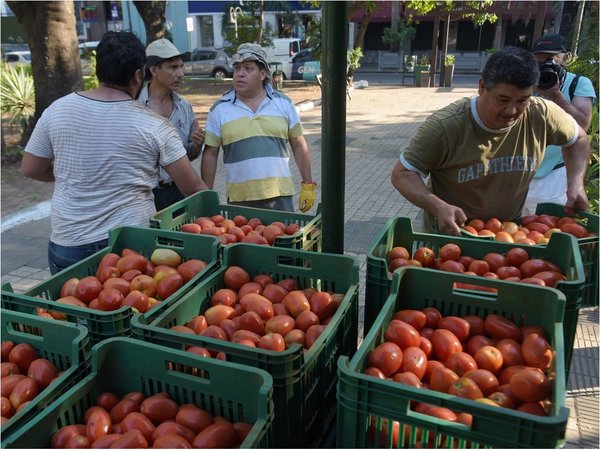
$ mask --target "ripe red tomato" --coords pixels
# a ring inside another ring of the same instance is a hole
[[[441,258],[442,262],[449,260],[457,261],[461,255],[461,248],[457,245],[453,243],[449,243],[444,245],[439,249],[438,256]]]
[[[488,219],[485,223],[485,229],[487,229],[495,233],[497,233],[502,230],[502,222],[498,219],[493,217]]]
[[[167,299],[169,297],[184,285],[183,278],[179,272],[176,272],[165,276],[162,280],[160,280],[156,289],[156,294],[158,299],[163,300]]]
[[[196,435],[192,442],[192,448],[232,448],[236,442],[237,434],[231,423],[224,421],[216,422],[210,425]]]
[[[519,328],[514,322],[502,316],[495,314],[491,314],[486,316],[484,324],[486,333],[491,336],[497,339],[510,338],[518,342],[521,342],[522,338],[521,330]]]
[[[282,302],[286,307],[292,317],[296,318],[298,316],[304,311],[310,311],[310,303],[305,294],[302,290],[292,290],[285,296]]]
[[[433,347],[431,341],[427,338],[421,335],[420,338],[420,342],[419,347],[425,354],[428,360],[430,358],[433,353]]]
[[[474,381],[480,389],[485,397],[486,397],[495,392],[498,388],[499,384],[498,380],[495,375],[488,370],[482,369],[478,369],[474,370],[468,371],[461,375],[465,378],[468,378]]]
[[[103,287],[102,283],[94,276],[88,276],[81,279],[77,285],[75,289],[75,296],[82,301],[87,304],[92,300],[98,297],[98,294],[102,291]]]
[[[101,291],[98,296],[98,306],[100,310],[105,311],[113,311],[120,308],[124,300],[123,293],[116,289],[112,288],[108,288]]]
[[[469,337],[470,331],[470,326],[469,322],[464,319],[460,317],[454,316],[446,316],[441,319],[438,324],[438,328],[442,329],[446,329],[450,331],[461,341],[465,341]]]
[[[170,435],[176,435],[184,439],[190,444],[196,434],[195,432],[188,428],[184,426],[173,421],[167,421],[169,422],[164,422],[158,425],[155,429],[152,436],[152,440],[155,442],[159,438],[163,436]]]
[[[421,381],[416,374],[410,371],[405,372],[400,372],[396,373],[393,377],[393,381],[403,384],[419,388],[423,387]]]
[[[415,407],[415,411],[419,413],[433,416],[443,420],[451,421],[452,422],[456,422],[457,418],[456,414],[448,408],[440,407],[424,403],[418,403]]]
[[[499,253],[492,252],[487,254],[482,258],[488,263],[491,272],[497,272],[498,268],[507,265],[505,256]]]
[[[260,338],[258,345],[258,347],[266,350],[277,351],[284,351],[286,347],[283,336],[277,333],[273,333],[269,332]]]
[[[529,259],[529,254],[524,248],[516,247],[509,250],[506,254],[506,261],[508,265],[518,267],[523,263]]]
[[[30,401],[36,397],[39,393],[39,389],[37,384],[35,380],[29,377],[25,377],[19,381],[15,384],[9,397],[10,402],[15,410],[18,412],[20,406],[26,402]]]
[[[521,352],[526,365],[538,368],[538,369],[545,370],[550,368],[553,360],[553,351],[545,337],[536,333],[530,333],[523,341],[521,348]]]
[[[45,389],[58,375],[58,371],[55,365],[49,360],[45,358],[39,358],[33,361],[32,361],[28,368],[27,375],[35,380],[40,390]]]
[[[53,435],[51,439],[51,448],[64,448],[69,440],[74,436],[86,436],[86,426],[82,424],[78,424],[76,425],[70,425],[64,426],[57,430]]]
[[[588,233],[587,229],[583,226],[577,223],[563,223],[560,227],[561,231],[571,234],[578,238],[582,238],[587,237]]]
[[[442,361],[446,360],[450,354],[462,351],[463,349],[459,339],[450,331],[446,329],[435,329],[431,339],[433,347],[433,351],[437,358]]]
[[[160,394],[147,397],[141,404],[140,409],[140,413],[146,416],[153,424],[158,425],[163,422],[169,420],[174,420],[178,412],[179,408],[176,402],[166,396]]]
[[[271,283],[266,286],[263,291],[262,295],[270,300],[274,304],[282,302],[285,297],[289,292],[283,287],[279,285]]]
[[[478,316],[474,315],[466,315],[461,318],[468,322],[469,326],[469,337],[479,335],[483,335],[485,331],[484,326],[484,319]]]
[[[483,393],[476,383],[471,379],[462,377],[450,385],[448,390],[448,394],[455,395],[459,397],[464,398],[475,400],[483,397]]]
[[[503,363],[502,353],[494,346],[486,345],[478,350],[474,357],[478,367],[479,368],[488,370],[497,376],[500,373]]]
[[[496,345],[496,347],[502,355],[503,365],[505,367],[516,365],[523,365],[524,361],[521,354],[521,344],[510,338],[500,339]]]
[[[321,334],[322,334],[326,327],[325,325],[313,325],[307,329],[305,333],[305,348],[310,349],[314,344]]]
[[[402,258],[407,260],[410,259],[410,254],[408,250],[404,247],[400,246],[395,246],[397,247],[394,247],[389,251],[387,255],[387,259],[388,263],[397,258]]]
[[[416,330],[420,330],[424,327],[427,322],[427,317],[422,311],[416,310],[412,310],[409,309],[405,310],[399,310],[393,315],[393,319],[401,320],[413,326]]]
[[[320,321],[324,320],[335,312],[336,306],[334,302],[333,298],[331,294],[327,292],[321,292],[317,291],[310,296],[309,300],[310,306],[310,310],[316,314]]]
[[[386,341],[394,342],[396,344],[403,350],[409,347],[418,347],[420,343],[420,336],[418,331],[411,325],[405,322],[394,319],[390,321],[387,329],[384,334],[384,337]]]
[[[536,368],[527,367],[519,371],[512,376],[509,383],[511,390],[517,398],[525,402],[535,402],[543,400],[551,396],[552,384],[544,374],[542,371]]]
[[[473,272],[482,277],[485,273],[490,271],[490,267],[488,263],[484,260],[474,260],[470,264],[469,263],[468,270]]]
[[[375,367],[367,367],[364,372],[365,375],[373,376],[373,377],[385,380],[387,378],[385,375],[379,368]]]
[[[498,378],[500,385],[509,384],[510,380],[514,374],[515,374],[519,371],[527,367],[528,366],[522,365],[517,365],[513,366],[510,366],[503,369],[498,377]]]
[[[439,269],[444,271],[458,273],[464,273],[465,269],[463,265],[457,261],[451,260],[441,261],[440,267]]]
[[[274,333],[278,333],[284,336],[293,329],[295,328],[295,323],[294,318],[288,315],[278,315],[268,320],[265,325],[265,329],[269,331]]]
[[[503,392],[498,391],[487,394],[487,398],[491,400],[500,406],[511,409],[515,409],[515,404],[510,396]]]
[[[429,267],[435,258],[435,254],[433,250],[429,248],[425,247],[421,247],[414,251],[413,259],[419,261],[423,267]]]
[[[110,411],[111,421],[114,425],[114,423],[119,423],[123,420],[125,416],[132,412],[139,412],[140,408],[140,404],[135,399],[131,398],[122,398]]]
[[[392,342],[383,342],[374,348],[369,354],[367,361],[367,365],[370,367],[374,367],[380,370],[386,376],[390,376],[396,373],[402,364],[403,356],[402,351],[399,346]]]
[[[101,408],[97,408],[89,417],[86,424],[86,436],[89,441],[93,442],[107,434],[112,423],[111,418],[108,412]]]
[[[8,356],[9,362],[14,362],[19,368],[21,374],[26,374],[31,363],[33,361],[39,357],[36,349],[32,347],[29,343],[19,343],[13,347]]]
[[[427,365],[427,357],[421,348],[417,347],[409,347],[404,349],[402,353],[402,360],[398,372],[412,372],[421,380],[425,374]]]
[[[515,277],[519,279],[521,278],[521,274],[520,270],[516,267],[512,266],[504,266],[499,268],[496,272],[500,279],[504,279],[503,280],[508,278]]]
[[[523,278],[527,278],[531,277],[537,273],[548,270],[548,266],[547,262],[541,259],[536,258],[532,258],[522,263],[519,267]]]
[[[567,279],[564,275],[560,273],[555,271],[548,270],[546,271],[542,271],[532,275],[532,278],[536,278],[542,280],[546,286],[552,287],[556,287],[556,285],[559,281],[563,281]]]
[[[439,322],[442,318],[442,314],[435,308],[431,307],[427,307],[422,310],[424,314],[425,314],[427,319],[426,326],[433,329],[437,328]]]
[[[224,276],[224,283],[227,288],[232,289],[239,290],[245,283],[250,282],[250,276],[246,270],[238,266],[231,266],[226,269]]]
[[[463,376],[465,372],[476,370],[478,366],[475,359],[470,355],[461,351],[450,354],[445,361],[445,365],[459,376]]]
[[[427,361],[426,367],[426,371],[422,381],[425,382],[429,383],[430,381],[432,372],[436,369],[441,368],[445,368],[445,364],[441,362],[436,360],[431,360],[431,359]]]

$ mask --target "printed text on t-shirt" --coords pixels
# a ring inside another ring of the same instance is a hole
[[[504,156],[506,157],[493,158],[487,161],[487,166],[482,162],[468,166],[459,170],[458,173],[457,182],[462,183],[472,181],[483,176],[493,175],[498,173],[515,172],[531,172],[536,170],[538,165],[537,158],[533,157],[513,156]]]

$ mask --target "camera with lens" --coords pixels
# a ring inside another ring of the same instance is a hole
[[[566,74],[566,69],[561,65],[557,63],[550,57],[544,62],[539,64],[540,75],[537,86],[540,90],[547,90],[553,88],[558,82],[563,80]]]

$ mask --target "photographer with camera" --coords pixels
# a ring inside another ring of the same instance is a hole
[[[534,90],[535,94],[551,100],[572,116],[583,129],[587,130],[590,126],[592,114],[592,107],[596,97],[592,82],[588,78],[567,71],[566,66],[572,54],[567,50],[565,39],[559,35],[546,35],[539,38],[533,43],[532,51],[539,65],[540,73],[538,84]],[[538,203],[548,203],[565,204],[567,197],[567,176],[560,146],[551,145],[546,148],[545,155],[530,186],[524,209],[522,214],[534,214]]]

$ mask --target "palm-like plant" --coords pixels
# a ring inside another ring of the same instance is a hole
[[[23,132],[29,123],[35,112],[35,94],[33,78],[25,66],[19,66],[11,67],[7,64],[3,62],[2,69],[2,75],[0,85],[0,93],[1,109],[2,113],[10,115],[10,125],[17,123]]]

